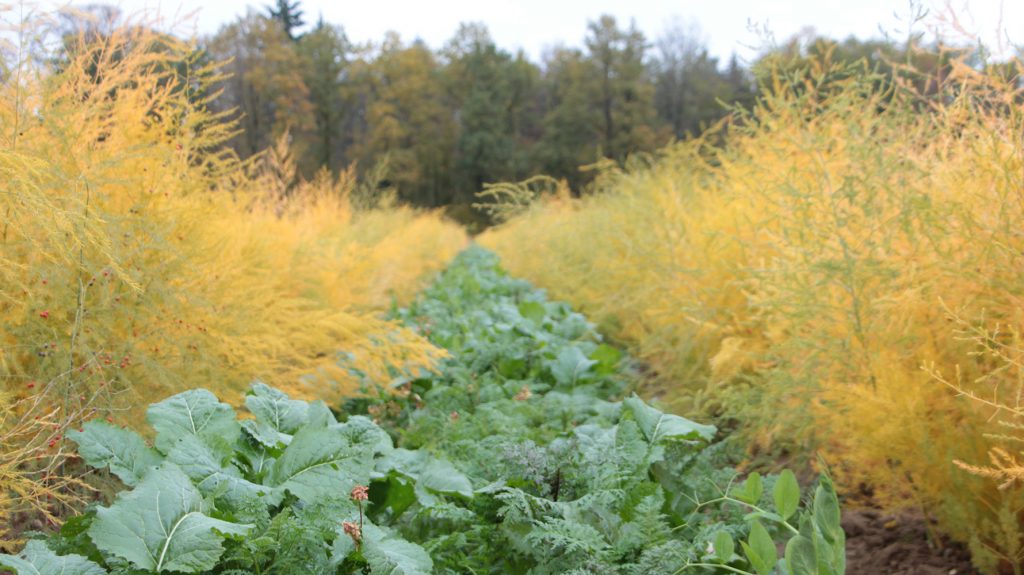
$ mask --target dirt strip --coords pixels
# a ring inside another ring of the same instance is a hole
[[[946,540],[941,540],[939,545],[929,540],[925,517],[909,512],[889,514],[872,509],[844,510],[842,524],[847,536],[847,575],[981,575],[971,566],[969,553],[963,546]]]

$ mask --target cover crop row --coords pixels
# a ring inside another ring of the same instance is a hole
[[[233,409],[202,388],[188,391],[151,406],[146,417],[156,436],[151,446],[137,433],[97,420],[70,434],[88,465],[109,469],[126,487],[109,506],[99,506],[67,522],[58,535],[30,542],[19,556],[0,556],[0,565],[20,573],[352,573],[393,574],[446,573],[843,573],[845,552],[837,499],[828,479],[823,479],[804,505],[793,473],[763,479],[754,473],[740,484],[713,440],[715,428],[662,412],[634,396],[618,401],[629,379],[628,361],[606,344],[582,316],[500,271],[492,254],[475,248],[459,257],[437,283],[397,316],[451,352],[437,372],[396,379],[391,388],[348,401],[339,414],[322,403],[294,400],[266,385],[254,383],[244,403],[252,417],[238,419]]]

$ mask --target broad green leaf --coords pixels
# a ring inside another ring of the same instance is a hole
[[[241,420],[240,424],[245,433],[262,445],[271,448],[276,448],[282,446],[286,446],[291,442],[292,436],[281,432],[268,423],[251,419]]]
[[[790,575],[818,575],[817,562],[816,563],[814,544],[811,540],[803,536],[799,535],[790,539],[786,546],[785,553],[785,557],[786,565]]]
[[[11,569],[18,575],[106,575],[107,571],[85,557],[77,554],[58,556],[41,541],[37,540],[32,540],[27,543],[20,556],[15,556],[0,554],[0,570]]]
[[[751,529],[747,542],[740,542],[751,565],[759,575],[766,575],[772,572],[778,560],[776,547],[770,535],[760,522],[754,521],[751,525]]]
[[[628,437],[627,433],[619,434],[619,425],[608,428],[595,424],[584,424],[575,427],[572,431],[585,461],[592,465],[596,462],[606,462],[616,456],[616,441],[625,441]],[[605,469],[595,469],[595,471],[605,471]],[[615,472],[609,469],[608,471]]]
[[[456,469],[448,460],[430,457],[420,469],[416,484],[437,493],[449,495],[458,495],[470,500],[473,496],[473,486],[467,477]]]
[[[411,477],[418,470],[422,463],[423,458],[426,456],[425,452],[400,448],[396,448],[386,456],[380,459],[376,463],[376,470],[380,472],[385,473],[394,470]]]
[[[601,344],[589,355],[590,359],[595,360],[597,363],[595,370],[599,373],[604,374],[609,374],[614,373],[622,357],[622,353],[619,349],[605,344]]]
[[[250,441],[244,440],[238,442],[235,447],[234,460],[235,465],[239,467],[250,480],[263,483],[263,479],[269,472],[276,460],[270,449],[264,445]]]
[[[543,304],[538,302],[527,301],[519,303],[518,308],[520,315],[538,325],[542,323],[547,313]]]
[[[310,427],[325,427],[338,423],[330,409],[323,401],[317,400],[309,402],[305,426]]]
[[[223,535],[244,535],[251,529],[251,525],[243,525],[215,519],[205,514],[205,503],[199,491],[180,468],[171,463],[164,463],[150,471],[134,490],[120,494],[112,506],[97,508],[97,517],[88,531],[89,537],[102,552],[123,558],[138,568],[158,573],[168,571],[195,573],[212,569],[223,551],[221,544]]]
[[[761,476],[758,472],[751,472],[745,481],[742,488],[735,491],[734,496],[738,499],[755,506],[760,500],[763,494],[763,482]]]
[[[831,543],[831,564],[833,565],[835,573],[842,575],[846,572],[846,536],[844,531],[840,528],[838,532],[838,536],[836,540]]]
[[[426,551],[420,546],[397,537],[391,535],[382,529],[366,522],[362,530],[363,537],[362,546],[362,552],[370,568],[371,575],[431,575],[433,567],[433,563]]]
[[[236,504],[248,499],[270,495],[272,490],[266,487],[254,484],[244,479],[236,468],[221,461],[212,449],[195,436],[182,436],[168,453],[168,460],[178,466],[195,484],[205,496],[222,495],[229,501]]]
[[[498,360],[497,368],[500,375],[508,379],[513,379],[525,376],[526,362],[521,358],[503,357]]]
[[[141,436],[134,432],[100,421],[91,421],[84,424],[81,431],[73,430],[68,432],[68,437],[78,445],[78,452],[88,465],[97,468],[108,467],[125,485],[132,486],[137,485],[149,469],[160,463],[162,459],[159,453],[147,446]]]
[[[580,378],[586,374],[592,366],[596,365],[597,361],[587,358],[585,354],[575,345],[568,345],[563,347],[556,357],[554,361],[550,363],[550,369],[557,383],[563,385],[574,386]]]
[[[397,518],[414,503],[417,499],[412,480],[396,471],[392,471],[382,480],[375,480],[376,489],[382,489],[384,493],[383,499],[379,504],[381,509],[387,509],[391,518]]]
[[[4,554],[0,554],[0,568],[9,569],[13,570],[16,575],[40,575],[43,573],[38,566],[27,560],[17,556]]]
[[[568,340],[576,340],[583,336],[590,329],[590,325],[581,314],[572,312],[564,319],[553,326],[553,333]]]
[[[845,569],[845,542],[830,543],[820,531],[816,531],[813,535],[817,571],[817,575],[841,575]],[[839,570],[841,565],[844,570]],[[835,551],[839,551],[838,555]]]
[[[285,393],[258,382],[251,385],[245,399],[245,405],[256,417],[257,421],[268,424],[274,429],[282,433],[293,435],[307,422],[309,404],[304,401],[290,399]]]
[[[800,489],[794,474],[791,470],[785,469],[779,476],[774,487],[773,493],[776,509],[779,515],[785,520],[792,516],[796,511],[799,505],[800,499]]]
[[[423,493],[423,489],[433,493],[448,495],[456,495],[469,499],[473,497],[472,483],[447,460],[435,457],[425,452],[402,449],[396,449],[377,463],[377,470],[383,473],[393,470],[415,481],[416,491],[425,504],[432,503],[433,499]]]
[[[713,542],[715,555],[721,562],[728,563],[731,559],[735,550],[735,545],[732,537],[727,531],[718,531],[715,536],[714,543]]]
[[[352,416],[343,424],[332,426],[331,429],[339,429],[353,445],[360,446],[368,449],[370,453],[384,455],[390,453],[394,448],[392,439],[384,430],[367,417],[361,416]]]
[[[269,474],[269,485],[286,489],[301,499],[307,501],[330,497],[347,497],[354,485],[368,485],[372,466],[372,453],[363,446],[353,445],[345,434],[336,428],[325,428],[305,427],[299,431],[277,461]]]
[[[650,442],[656,444],[664,440],[701,440],[710,441],[714,436],[717,429],[713,426],[700,424],[676,415],[664,413],[646,404],[634,394],[631,398],[624,400],[623,405],[633,413],[635,419]]]
[[[647,441],[638,423],[632,420],[621,420],[614,428],[615,433],[614,456],[623,464],[631,466],[635,469],[646,469],[652,464],[662,460],[664,456],[664,447],[657,445],[651,446]],[[606,457],[610,454],[606,453],[602,455]]]
[[[147,411],[147,421],[157,431],[156,445],[159,450],[166,453],[180,437],[187,435],[197,436],[212,447],[220,445],[232,445],[237,438],[240,427],[230,406],[217,400],[213,394],[204,389],[193,389],[178,394],[158,403],[151,405]]]
[[[331,547],[330,558],[330,563],[333,567],[339,565],[356,550],[356,544],[350,535],[344,532],[343,528],[340,521],[336,529],[336,534],[334,542]]]
[[[825,476],[817,488],[813,502],[813,511],[814,523],[823,534],[829,543],[835,543],[845,538],[840,524],[841,518],[838,500],[831,481]]]

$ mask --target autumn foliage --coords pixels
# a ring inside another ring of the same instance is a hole
[[[868,494],[888,508],[917,506],[938,520],[940,529],[969,544],[977,564],[987,572],[1022,570],[1019,445],[1020,367],[1024,257],[1022,185],[1024,126],[1019,85],[1006,68],[970,66],[955,57],[935,76],[908,67],[890,79],[822,60],[798,71],[776,70],[754,112],[735,116],[721,147],[702,139],[675,145],[631,167],[605,169],[594,188],[577,200],[565,191],[545,194],[522,214],[480,239],[499,252],[508,268],[580,306],[650,366],[648,391],[681,407],[713,413],[738,428],[753,462],[781,456],[829,465],[851,501]],[[1003,415],[1011,426],[995,423]]]
[[[273,150],[244,163],[222,145],[236,128],[207,106],[217,94],[206,89],[221,76],[217,65],[203,64],[190,44],[137,26],[65,41],[69,47],[62,58],[45,58],[38,42],[39,22],[22,22],[19,47],[4,69],[0,107],[0,289],[0,379],[3,416],[0,422],[1,515],[59,491],[47,464],[33,464],[35,455],[60,453],[65,443],[61,431],[86,416],[131,423],[150,400],[202,384],[235,401],[251,381],[261,379],[304,397],[335,398],[365,380],[388,381],[398,369],[422,370],[442,353],[418,335],[380,316],[396,300],[405,300],[466,243],[463,231],[436,215],[388,205],[387,197],[358,202],[376,209],[355,209],[353,197],[367,198],[351,171],[307,181],[296,178],[284,135]],[[47,421],[44,427],[26,425],[37,418]]]

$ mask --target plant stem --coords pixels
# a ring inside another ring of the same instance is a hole
[[[720,568],[733,573],[744,575],[756,575],[756,574],[729,566],[724,564],[694,563],[688,563],[671,575],[678,575],[684,572],[688,567],[703,567]]]
[[[746,506],[760,513],[765,514],[765,518],[771,519],[770,516],[771,514],[767,511],[755,505],[730,497],[726,495],[721,497],[697,504],[697,509],[719,502],[731,502]],[[784,526],[795,535],[799,535],[800,531],[783,519],[777,520],[772,519],[774,521]]]

